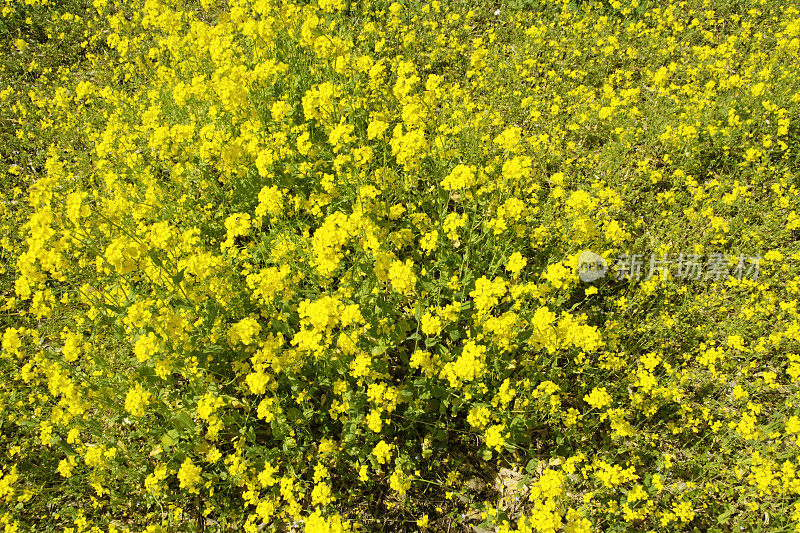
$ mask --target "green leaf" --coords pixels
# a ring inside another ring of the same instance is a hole
[[[729,507],[726,511],[717,517],[717,519],[718,523],[723,524],[727,523],[736,510],[736,508],[734,507]]]
[[[60,449],[68,455],[75,455],[76,452],[73,446],[60,438],[56,438],[56,443]]]
[[[148,255],[155,265],[160,268],[163,268],[163,261],[158,256],[152,249],[148,249]]]
[[[177,274],[175,274],[172,278],[173,283],[176,285],[180,284],[183,280],[185,275],[186,270],[185,266],[184,268],[180,270]]]
[[[163,434],[160,440],[161,444],[163,448],[168,449],[175,445],[177,441],[177,440],[168,434]]]
[[[188,431],[193,431],[195,428],[195,424],[191,417],[186,413],[184,412],[174,413],[171,421],[173,425],[177,429],[184,429]]]
[[[381,355],[387,351],[387,346],[382,343],[377,345],[372,348],[371,353],[373,356],[377,356]]]

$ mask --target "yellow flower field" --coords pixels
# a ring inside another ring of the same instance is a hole
[[[800,3],[769,0],[559,1],[132,0],[0,0],[0,532],[345,531],[585,532],[594,531],[800,531]]]

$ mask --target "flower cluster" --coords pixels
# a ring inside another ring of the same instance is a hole
[[[203,0],[188,7],[172,0],[1,0],[0,181],[0,526],[6,531],[175,531],[187,529],[345,531],[403,527],[515,531],[800,529],[800,349],[799,186],[800,8],[796,1],[506,2],[497,10],[481,2]],[[764,257],[757,278],[715,275],[702,280],[652,276],[642,283],[606,277],[587,284],[577,275],[582,250],[602,256],[667,257],[679,250]]]

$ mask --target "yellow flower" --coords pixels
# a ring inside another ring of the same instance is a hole
[[[785,426],[786,428],[786,433],[791,435],[795,434],[800,433],[800,418],[797,416],[791,416],[787,421]]]
[[[159,345],[157,337],[153,332],[149,332],[148,334],[141,337],[136,341],[134,348],[134,352],[138,361],[141,362],[145,362],[154,355],[158,351]]]
[[[235,346],[239,342],[246,345],[250,345],[259,334],[261,331],[261,327],[257,320],[251,317],[247,317],[232,325],[228,330],[228,341],[231,346]]]
[[[494,139],[494,143],[498,145],[501,148],[510,151],[516,151],[520,146],[522,129],[516,126],[514,126],[506,129]]]
[[[467,418],[467,422],[473,427],[481,429],[488,425],[490,418],[490,409],[486,406],[477,406],[470,409]]]
[[[304,531],[307,533],[346,533],[352,530],[350,524],[338,515],[323,517],[320,510],[316,510],[315,512],[305,518]]]
[[[396,260],[390,265],[388,275],[392,286],[399,292],[405,294],[412,292],[417,278],[413,271],[413,263],[409,258],[404,262]]]
[[[584,396],[584,400],[590,405],[595,408],[600,409],[612,403],[612,397],[606,391],[606,387],[601,387],[599,388],[594,388],[591,393]]]
[[[2,345],[3,349],[12,354],[19,354],[19,349],[22,344],[20,339],[18,335],[18,330],[11,328],[7,328],[4,332],[2,341]]]
[[[503,177],[512,183],[520,183],[522,180],[530,175],[532,164],[531,158],[527,156],[517,156],[507,161],[503,164],[502,171]]]
[[[264,186],[258,194],[258,199],[259,203],[255,210],[255,217],[261,217],[267,214],[273,215],[275,216],[280,215],[283,209],[283,193],[279,190],[277,186]]]
[[[371,410],[366,418],[369,429],[376,433],[380,433],[382,429],[383,423],[381,417],[381,410]]]
[[[390,142],[392,148],[392,152],[398,163],[402,165],[406,171],[412,170],[418,162],[419,158],[423,156],[427,151],[428,145],[423,129],[414,129],[404,134],[402,124],[398,124],[393,131],[393,137]]]
[[[246,213],[234,213],[225,220],[225,226],[227,231],[226,236],[226,241],[221,244],[223,249],[233,246],[235,238],[242,236],[249,236],[252,225],[250,215]]]
[[[466,188],[473,186],[476,182],[475,167],[460,164],[453,169],[448,176],[443,179],[440,185],[447,190],[454,190]]]
[[[634,473],[634,466],[624,469],[618,465],[613,465],[597,459],[594,464],[595,474],[599,480],[603,482],[606,487],[611,488],[626,482],[638,480],[639,476]]]
[[[458,238],[458,230],[466,225],[467,219],[467,214],[462,215],[452,212],[448,214],[443,223],[442,228],[445,233],[450,240],[455,242]]]
[[[273,398],[263,398],[257,408],[257,417],[264,420],[268,423],[272,421],[275,417],[276,412],[280,412],[280,408],[276,404],[276,400]]]
[[[153,473],[149,474],[146,478],[144,483],[145,485],[145,489],[149,492],[156,492],[159,485],[167,476],[167,472],[166,465],[160,464],[154,469]]]
[[[60,461],[58,467],[58,471],[60,475],[66,478],[71,476],[73,470],[77,464],[76,457],[71,455],[67,458]]]
[[[382,138],[385,131],[389,125],[387,122],[380,120],[375,119],[370,122],[368,126],[367,133],[368,139],[378,139]]]
[[[614,111],[612,107],[606,106],[605,106],[600,109],[598,114],[601,120],[604,120],[612,115]]]
[[[486,431],[485,438],[487,447],[492,448],[499,452],[502,450],[506,442],[505,438],[503,435],[504,426],[501,424],[497,424],[489,427]]]
[[[429,312],[426,312],[422,317],[420,321],[421,328],[424,334],[428,336],[434,336],[438,335],[441,331],[443,326],[441,319],[433,315]]]
[[[334,127],[329,136],[329,142],[334,149],[335,154],[346,147],[345,146],[352,141],[352,134],[356,128],[352,125],[341,122],[341,123]]]
[[[345,8],[346,4],[344,0],[319,0],[318,3],[321,10],[326,12],[339,11],[343,10]]]
[[[446,378],[450,382],[450,386],[455,388],[460,387],[463,382],[470,382],[481,378],[485,369],[485,359],[486,347],[478,344],[473,341],[468,341],[464,346],[461,354],[456,361],[447,364],[442,370],[440,374],[440,378]]]
[[[562,263],[560,262],[551,264],[548,266],[546,272],[542,274],[543,278],[551,283],[554,288],[557,289],[568,286],[573,279],[573,272]]]
[[[426,233],[420,238],[420,247],[422,248],[426,255],[428,255],[437,248],[438,244],[438,238],[439,234],[437,230],[433,230]]]
[[[321,481],[315,485],[312,491],[311,500],[312,505],[326,505],[334,501],[336,499],[332,496],[332,492],[330,487],[325,481]]]
[[[125,401],[125,409],[134,416],[139,417],[143,416],[145,407],[148,405],[151,394],[144,389],[141,384],[137,383],[127,393]]]
[[[390,487],[399,494],[401,495],[405,494],[411,485],[411,480],[400,468],[396,468],[390,477]]]
[[[433,358],[430,353],[420,350],[416,350],[411,356],[409,364],[412,369],[420,368],[427,375],[431,375],[433,372]]]
[[[199,417],[204,420],[208,420],[212,417],[216,410],[223,406],[225,403],[223,399],[216,396],[210,392],[206,392],[199,401],[197,407],[197,412]]]
[[[480,315],[487,313],[491,308],[499,303],[500,297],[504,296],[507,289],[505,280],[498,277],[491,281],[483,275],[475,281],[475,289],[468,294],[474,299],[476,312]]]
[[[272,117],[275,122],[279,122],[283,120],[289,113],[291,109],[289,103],[283,100],[276,101],[271,107],[270,112]]]
[[[516,252],[508,258],[506,265],[506,270],[517,276],[521,271],[527,264],[527,259],[523,257],[520,252]]]
[[[83,337],[80,333],[68,332],[65,341],[62,351],[64,358],[67,362],[73,362],[79,358],[81,351]]]
[[[274,467],[268,462],[266,462],[264,468],[258,475],[258,479],[260,484],[264,487],[269,487],[274,485],[278,483],[278,479],[274,478],[274,474],[278,472],[278,469]]]
[[[540,475],[539,480],[531,486],[530,501],[536,501],[537,499],[554,498],[562,496],[564,492],[564,486],[566,481],[566,477],[563,472],[549,468]]]
[[[695,514],[692,503],[688,501],[683,501],[678,503],[673,507],[673,511],[675,514],[682,522],[687,523],[691,522],[694,518]]]
[[[191,459],[187,458],[182,464],[178,472],[177,476],[180,482],[180,488],[189,488],[191,493],[195,485],[200,482],[202,469],[198,466],[194,465]]]
[[[393,446],[388,444],[382,439],[374,448],[372,452],[376,459],[379,464],[386,464],[390,458]]]

